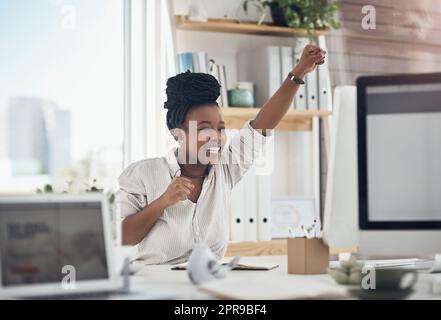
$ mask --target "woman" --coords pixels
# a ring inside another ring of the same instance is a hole
[[[278,90],[261,109],[255,119],[248,121],[238,135],[226,146],[223,132],[225,127],[221,109],[216,102],[220,92],[220,85],[212,75],[197,73],[183,73],[171,78],[167,82],[167,101],[164,105],[167,110],[167,126],[178,142],[180,147],[165,157],[145,160],[130,165],[121,175],[119,179],[120,188],[119,195],[123,219],[122,224],[122,236],[124,245],[137,245],[138,253],[134,259],[143,260],[148,264],[172,264],[184,262],[188,259],[195,242],[204,241],[218,258],[222,258],[226,251],[229,225],[228,210],[232,188],[242,177],[262,149],[268,139],[267,130],[274,129],[288,110],[299,87],[306,74],[314,70],[316,66],[324,63],[325,52],[316,46],[306,45],[298,64],[286,78]]]

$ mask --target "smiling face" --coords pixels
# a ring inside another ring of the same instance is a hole
[[[178,133],[178,141],[180,145],[180,150],[184,150],[184,154],[180,154],[181,164],[185,153],[185,159],[186,163],[199,164],[215,164],[219,162],[222,149],[226,142],[225,127],[225,123],[219,106],[215,104],[210,104],[193,107],[189,110],[186,116],[184,123]]]

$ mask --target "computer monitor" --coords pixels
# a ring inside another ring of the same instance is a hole
[[[430,74],[414,74],[360,77],[357,81],[357,102],[358,160],[359,248],[361,255],[372,256],[421,256],[441,252],[441,72]]]

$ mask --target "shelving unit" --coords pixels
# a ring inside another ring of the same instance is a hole
[[[331,115],[330,112],[315,110],[289,110],[280,123],[276,128],[276,130],[283,131],[312,131],[312,119],[315,117],[325,117]],[[222,112],[228,129],[241,129],[246,121],[255,117],[260,109],[258,108],[243,108],[231,107],[229,108],[222,108]]]
[[[266,24],[259,25],[254,22],[241,22],[236,20],[222,19],[210,19],[206,22],[190,21],[186,15],[175,15],[176,29],[182,31],[207,32],[212,32],[221,34],[242,35],[269,36],[288,39],[298,37],[305,37],[310,36],[306,29],[294,29],[286,27],[282,27]],[[238,255],[245,256],[268,255],[286,255],[286,239],[274,239],[266,241],[229,241],[226,255],[231,256]],[[279,131],[310,131],[316,135],[317,119],[330,116],[331,112],[316,110],[291,110],[290,109],[281,122],[275,129]],[[248,108],[230,107],[221,109],[228,129],[238,129],[242,128],[245,122],[255,117],[260,109],[258,108]],[[330,248],[331,254],[336,254],[342,252],[357,252],[357,248]],[[310,35],[315,37],[328,35],[329,30],[316,30]]]
[[[185,30],[231,33],[261,35],[265,35],[287,37],[309,36],[305,29],[294,29],[287,27],[283,27],[266,24],[259,25],[254,22],[240,22],[236,20],[220,19],[210,19],[206,22],[190,21],[187,16],[178,15],[176,18],[176,29]],[[317,30],[313,32],[313,36],[325,35],[329,34],[327,30]]]

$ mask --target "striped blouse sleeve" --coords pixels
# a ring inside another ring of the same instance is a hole
[[[223,160],[226,176],[231,188],[235,186],[241,179],[247,171],[256,161],[262,154],[265,148],[273,138],[273,134],[272,130],[267,130],[265,137],[260,131],[253,128],[250,124],[252,120],[248,120],[245,124],[238,132],[234,132],[228,144],[227,144],[225,152],[223,156]]]
[[[119,189],[117,195],[117,202],[120,208],[121,216],[123,219],[130,215],[134,214],[144,209],[148,204],[148,202],[144,185],[140,179],[141,175],[140,175],[137,163],[134,163],[127,168],[118,178],[119,185]]]

